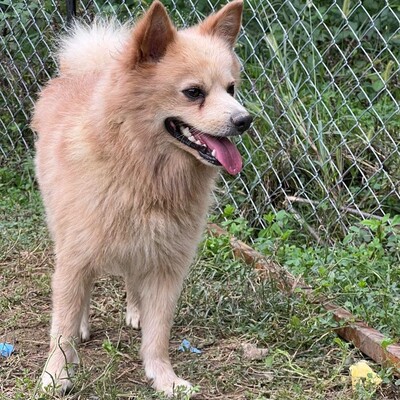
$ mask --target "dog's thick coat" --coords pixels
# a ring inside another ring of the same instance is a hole
[[[236,149],[226,137],[242,133],[252,122],[246,111],[232,96],[232,86],[238,82],[239,64],[232,50],[240,28],[243,1],[237,0],[230,3],[198,25],[180,32],[175,29],[161,3],[156,0],[134,28],[98,21],[91,28],[77,25],[61,44],[59,54],[60,74],[44,88],[36,105],[32,125],[38,133],[36,164],[37,177],[46,209],[48,225],[55,243],[56,266],[52,281],[53,301],[50,354],[42,378],[43,385],[59,385],[64,392],[71,387],[72,364],[79,362],[73,342],[89,338],[88,316],[91,286],[95,277],[102,273],[120,274],[125,278],[127,297],[126,323],[142,330],[141,352],[147,377],[152,380],[154,388],[172,395],[175,386],[191,387],[189,383],[175,375],[168,356],[168,344],[173,315],[183,282],[201,236],[217,170],[212,164],[222,165],[232,174],[240,171],[241,161]]]

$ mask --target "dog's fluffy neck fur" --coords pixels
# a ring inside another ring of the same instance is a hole
[[[157,116],[157,109],[149,110],[152,94],[147,90],[133,86],[129,92],[135,91],[135,103],[130,105],[133,114],[140,116],[134,121],[127,119],[119,114],[119,103],[125,100],[120,96],[121,88],[127,85],[123,80],[117,83],[114,90],[102,94],[104,101],[100,106],[103,110],[94,109],[91,115],[104,115],[104,119],[98,120],[94,118],[89,119],[87,123],[96,127],[95,137],[88,138],[89,146],[91,141],[101,142],[101,146],[93,146],[88,156],[95,157],[111,181],[115,176],[124,177],[124,182],[134,190],[147,193],[146,201],[148,207],[160,207],[165,210],[173,211],[190,206],[195,209],[205,202],[204,198],[209,197],[217,174],[217,169],[202,163],[190,154],[172,144],[164,127],[151,120],[151,116]],[[109,74],[109,80],[115,80],[113,72]],[[100,104],[96,103],[92,106],[98,108]],[[130,164],[123,160],[131,160]],[[133,71],[129,81],[132,81]]]

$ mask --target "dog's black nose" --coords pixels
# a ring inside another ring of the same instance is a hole
[[[252,116],[246,113],[241,113],[231,117],[231,121],[237,130],[238,132],[242,133],[246,131],[250,126],[253,120]]]

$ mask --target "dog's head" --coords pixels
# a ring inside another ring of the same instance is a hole
[[[156,121],[167,135],[171,143],[188,152],[207,165],[223,166],[229,174],[238,174],[242,168],[242,161],[238,150],[228,137],[239,135],[245,132],[250,126],[252,118],[242,105],[234,98],[239,81],[240,65],[233,50],[240,29],[243,5],[242,0],[234,0],[196,26],[178,31],[173,25],[163,5],[155,0],[133,31],[130,59],[130,68],[146,75],[154,93],[151,97],[157,105]]]

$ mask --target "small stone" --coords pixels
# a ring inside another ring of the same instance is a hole
[[[243,354],[244,358],[248,360],[260,360],[262,359],[268,354],[269,350],[268,348],[259,348],[255,345],[250,343],[244,343],[243,345],[242,343]]]

